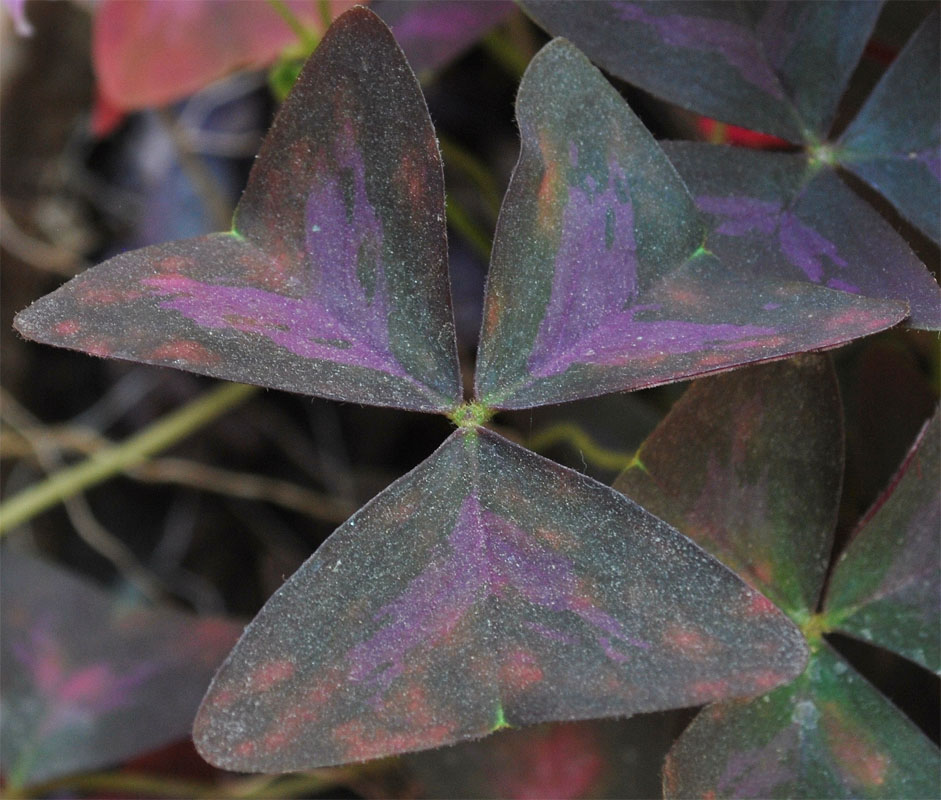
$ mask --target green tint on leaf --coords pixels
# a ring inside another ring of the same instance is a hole
[[[574,0],[522,0],[526,12],[554,35],[568,38],[604,69],[662,98],[710,117],[779,136],[793,142],[813,141],[826,136],[841,97],[882,7],[879,2],[716,2],[663,0],[632,2],[578,2]]]
[[[211,376],[337,399],[429,411],[448,411],[460,402],[461,394],[448,281],[442,169],[434,132],[420,88],[387,27],[369,10],[351,10],[333,25],[305,67],[267,135],[235,215],[233,231],[126,252],[86,272],[17,316],[18,331],[41,342],[157,365],[179,367]]]
[[[911,452],[838,561],[828,588],[825,610],[837,630],[895,651],[936,672],[941,672],[941,562],[941,493],[941,418],[937,414],[924,428]]]
[[[940,764],[937,750],[928,738],[825,643],[821,643],[801,678],[756,700],[715,705],[703,710],[675,744],[664,767],[664,793],[669,798],[707,797],[758,798],[925,798],[937,796]]]
[[[908,302],[912,313],[906,324],[919,328],[938,329],[941,325],[941,289],[904,240],[873,208],[849,189],[830,167],[817,168],[802,154],[756,152],[748,149],[684,142],[664,142],[663,148],[685,181],[708,226],[707,247],[723,261],[749,277],[806,282],[876,298],[892,298]]]
[[[841,137],[835,151],[840,163],[885,196],[904,217],[937,243],[941,243],[941,79],[941,43],[939,39],[939,15],[937,10],[928,17],[885,73],[858,115]]]
[[[2,684],[0,691],[0,761],[7,786],[21,786],[74,772],[111,765],[188,736],[195,711],[212,674],[237,637],[242,625],[218,618],[200,618],[165,608],[128,607],[112,595],[64,570],[6,548],[2,555],[2,585],[0,657]]]
[[[287,771],[388,755],[478,737],[500,728],[550,720],[622,715],[694,704],[764,691],[800,673],[807,657],[802,635],[772,604],[672,528],[611,489],[526,451],[485,430],[459,429],[428,460],[384,491],[336,531],[271,599],[248,628],[212,684],[196,721],[195,740],[204,757],[221,767],[250,771]]]
[[[613,486],[687,535],[790,613],[815,609],[826,568],[838,506],[843,465],[841,413],[837,381],[829,357],[810,355],[695,382],[641,447],[637,457],[643,468],[628,468]]]
[[[702,247],[705,232],[691,196],[665,155],[613,88],[574,46],[557,39],[535,56],[521,83],[517,105],[523,147],[498,222],[487,292],[477,371],[477,397],[486,405],[501,408],[523,408],[664,383],[808,350],[830,347],[898,322],[907,311],[899,302],[866,299],[805,284],[744,280],[734,265],[724,265]]]

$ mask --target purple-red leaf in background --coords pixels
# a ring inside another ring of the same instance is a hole
[[[635,389],[813,349],[831,347],[894,324],[907,313],[903,303],[859,297],[806,284],[784,283],[755,278],[733,263],[723,264],[702,247],[706,234],[691,196],[663,152],[613,88],[574,46],[558,39],[535,56],[521,83],[516,105],[523,147],[498,221],[486,298],[477,374],[477,398],[486,405],[501,408],[524,408],[615,391]]]
[[[114,596],[48,563],[4,548],[2,560],[2,639],[0,643],[0,703],[0,759],[7,784],[21,786],[72,772],[109,765],[188,736],[193,716],[211,676],[243,626],[218,618],[199,618],[170,609],[126,607]]]
[[[682,142],[665,142],[662,147],[686,183],[708,225],[707,247],[723,261],[750,276],[805,281],[866,296],[906,300],[912,313],[906,324],[921,328],[941,328],[941,289],[899,234],[867,203],[861,199],[830,169],[816,169],[803,154],[753,152],[749,149]]]
[[[613,486],[696,541],[790,613],[815,609],[826,569],[838,507],[843,468],[841,410],[837,379],[828,356],[809,355],[698,381],[692,385],[638,451],[639,464],[624,471]]]
[[[265,140],[236,213],[232,232],[165,244],[123,254],[83,274],[20,314],[15,323],[22,334],[43,342],[151,364],[181,367],[212,376],[350,401],[432,411],[448,410],[461,400],[448,282],[442,170],[432,125],[417,82],[385,25],[373,13],[362,8],[348,13],[332,27],[308,63]]]
[[[925,735],[824,642],[820,644],[803,676],[793,683],[757,699],[745,702],[716,704],[701,712],[673,747],[664,767],[664,795],[669,798],[710,797],[751,798],[887,798],[937,797],[940,764],[937,750]]]
[[[370,797],[473,798],[492,798],[502,800],[550,800],[651,798],[660,795],[659,775],[663,760],[675,735],[675,723],[670,715],[639,715],[625,720],[597,720],[548,724],[517,730],[502,730],[485,739],[405,756],[400,763],[407,775],[409,793],[390,794],[388,786],[383,793],[369,793]]]
[[[794,142],[819,139],[828,132],[842,94],[880,12],[880,2],[717,2],[662,0],[633,2],[554,0],[522,0],[523,9],[554,35],[567,37],[606,70],[662,98],[712,118],[772,134]]]
[[[103,0],[95,7],[93,22],[93,54],[95,70],[100,90],[110,103],[127,110],[162,106],[187,96],[239,68],[257,68],[272,63],[284,49],[298,43],[297,35],[270,3],[238,0]],[[317,0],[285,0],[285,5],[296,18],[313,32],[322,32],[322,19]],[[354,5],[356,0],[329,0],[330,15],[336,16]]]
[[[514,4],[508,0],[446,0],[374,0],[370,6],[389,26],[406,55],[412,68],[420,77],[452,60],[477,41],[489,30],[505,19],[514,9]]]
[[[937,414],[925,426],[901,468],[862,524],[835,567],[827,592],[825,611],[837,630],[895,651],[936,672],[941,672],[941,543],[938,536],[941,529],[941,417]]]
[[[857,116],[837,142],[834,153],[840,164],[857,175],[887,198],[904,217],[937,243],[941,243],[941,96],[941,42],[938,35],[939,15],[937,11],[928,16],[886,72]]]
[[[252,771],[286,771],[377,757],[479,737],[506,725],[628,714],[760,692],[800,673],[807,655],[800,634],[771,603],[670,527],[607,487],[528,452],[485,430],[460,429],[425,462],[383,492],[334,533],[261,610],[215,678],[195,723],[195,741],[207,760],[225,768]]]
[[[94,11],[93,36],[93,59],[100,93],[107,104],[123,111],[159,107],[193,94],[239,68],[257,69],[274,63],[279,56],[305,46],[272,3],[254,0],[101,0]],[[380,0],[369,5],[392,29],[415,71],[421,75],[451,61],[514,10],[511,1],[450,0],[444,3],[425,0]],[[319,0],[285,0],[286,9],[309,31],[313,40],[323,34],[323,19]],[[334,18],[358,3],[354,0],[329,0],[329,12]],[[11,5],[15,20],[24,19],[16,13],[22,2]]]

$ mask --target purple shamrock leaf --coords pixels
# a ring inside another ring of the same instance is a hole
[[[357,9],[333,26],[307,65],[267,136],[235,216],[233,231],[147,248],[118,256],[80,276],[20,314],[15,322],[22,334],[44,342],[152,364],[178,366],[204,374],[332,398],[430,411],[449,411],[461,398],[448,287],[442,173],[434,132],[419,87],[387,28],[370,12]]]
[[[483,2],[476,0],[453,0],[443,3],[438,0],[373,0],[369,7],[388,24],[400,45],[407,55],[412,68],[421,78],[430,71],[450,62],[476,42],[490,29],[496,26],[512,13],[515,5],[507,0],[490,0]]]
[[[186,737],[205,685],[242,628],[239,624],[215,618],[200,619],[169,609],[126,609],[115,597],[58,568],[5,549],[2,561],[2,644],[0,654],[2,714],[0,752],[4,774],[13,785],[22,785],[77,771],[108,765]]]
[[[893,650],[936,672],[941,672],[941,574],[938,567],[941,557],[941,496],[938,491],[941,479],[941,417],[937,414],[924,427],[900,470],[864,520],[851,542],[838,561],[828,588],[825,609],[837,630]]]
[[[554,35],[566,37],[606,70],[666,100],[710,117],[782,137],[793,142],[816,141],[828,132],[842,95],[880,12],[879,2],[795,2],[739,3],[696,0],[641,0],[633,2],[597,1],[588,4],[574,0],[522,0],[527,13]]]
[[[641,447],[637,457],[643,465],[625,470],[613,486],[685,533],[791,614],[815,609],[824,578],[838,508],[843,468],[841,408],[835,373],[827,356],[810,355],[699,381],[691,387]]]
[[[756,278],[806,281],[866,296],[907,300],[911,309],[910,326],[931,329],[941,328],[941,291],[932,276],[897,232],[830,169],[816,169],[802,154],[758,153],[746,149],[670,141],[663,148],[692,193],[709,226],[707,247],[726,263]]]
[[[931,741],[831,648],[822,642],[801,679],[761,697],[744,703],[718,703],[701,712],[672,748],[664,767],[664,793],[666,797],[794,798],[859,798],[930,797],[937,793],[938,753]]]
[[[203,704],[194,729],[197,745],[209,761],[233,770],[282,771],[368,758],[478,737],[506,725],[637,713],[765,690],[801,672],[806,654],[800,634],[766,599],[665,524],[610,489],[522,449],[486,430],[460,429],[426,462],[385,490],[338,530],[265,605],[219,672]]]
[[[706,236],[693,200],[663,152],[611,86],[572,45],[557,39],[535,57],[522,81],[517,102],[523,149],[503,206],[495,240],[478,361],[477,396],[483,404],[500,408],[523,408],[614,391],[634,389],[836,345],[896,323],[906,314],[904,304],[827,290],[809,283],[777,283],[725,266],[702,246]],[[809,231],[792,222],[784,227],[784,247],[806,266],[833,251],[818,238],[800,240]],[[729,224],[765,229],[774,224],[771,206],[752,207]]]
[[[908,220],[937,243],[941,243],[941,108],[938,101],[941,91],[941,45],[938,34],[939,15],[936,9],[924,22],[890,66],[855,119],[840,138],[834,152],[840,163],[882,194]]]
[[[841,409],[833,370],[825,356],[805,356],[786,362],[741,371],[694,384],[639,450],[637,466],[626,471],[614,485],[686,534],[771,597],[795,620],[811,620],[822,588],[837,513],[842,471]],[[702,712],[673,747],[664,772],[664,789],[668,797],[912,797],[932,794],[941,763],[931,742],[808,627],[812,656],[804,674],[797,681],[754,700],[718,703]],[[903,555],[907,537],[887,536],[883,526],[871,580],[860,562],[847,572],[864,592],[890,573],[901,574],[917,559],[938,574],[925,539],[911,556]],[[937,516],[932,527],[927,492],[937,495],[937,468],[925,463],[925,478],[902,492],[895,523],[909,515],[915,530],[927,523],[936,538]],[[899,610],[900,638],[919,630],[912,619],[922,610],[921,631],[936,631],[923,618],[932,603],[936,615],[937,596],[922,588],[922,599],[914,605],[906,587],[888,580],[887,585],[903,590],[882,609],[882,631],[890,624],[890,612]]]

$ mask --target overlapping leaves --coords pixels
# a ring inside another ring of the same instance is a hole
[[[216,678],[196,722],[196,743],[217,763],[232,769],[285,770],[368,758],[480,736],[501,727],[555,719],[623,715],[750,693],[781,683],[801,670],[806,655],[799,635],[765,599],[667,525],[603,485],[565,469],[486,431],[457,430],[433,456],[390,487],[339,528],[266,604]]]
[[[273,3],[236,0],[102,0],[95,9],[93,24],[93,58],[100,94],[118,109],[129,110],[160,106],[186,97],[236,69],[266,67],[282,55],[306,46],[282,16],[284,12],[307,30],[307,39],[314,40],[322,34],[324,13],[334,17],[356,4],[353,0],[285,0],[281,14]],[[373,0],[371,7],[392,29],[418,75],[447,63],[508,14],[513,4],[507,0],[480,3],[469,0],[451,0],[445,4],[431,0]]]
[[[909,300],[912,326],[933,329],[941,328],[941,297],[937,285],[901,239],[843,185],[834,168],[843,167],[869,183],[927,236],[941,241],[941,90],[937,13],[930,15],[889,69],[849,128],[834,143],[827,143],[838,102],[881,10],[877,2],[611,2],[584,3],[525,0],[523,5],[537,21],[554,34],[568,37],[605,69],[672,102],[714,118],[772,134],[806,146],[803,155],[733,154],[726,148],[686,145],[677,151],[677,166],[712,225],[708,247],[718,238],[722,255],[751,264],[766,277],[784,276],[864,294]]]
[[[676,526],[771,597],[808,631],[813,654],[804,675],[792,684],[748,703],[721,703],[704,711],[674,746],[664,774],[667,796],[802,797],[877,797],[928,796],[937,789],[939,755],[929,740],[819,637],[812,624],[826,573],[842,472],[842,435],[835,377],[824,357],[807,357],[696,383],[640,449],[641,466],[626,471],[614,485]],[[938,525],[939,421],[936,416],[902,469],[839,562],[817,628],[838,630],[885,645],[936,669],[939,643]]]
[[[386,27],[371,13],[359,8],[338,19],[308,63],[267,138],[230,232],[145,249],[118,257],[77,278],[17,317],[18,330],[43,342],[344,400],[450,414],[462,427],[431,457],[344,524],[264,607],[216,678],[197,721],[197,742],[209,759],[235,769],[294,769],[430,746],[487,733],[506,724],[630,713],[760,692],[799,674],[807,654],[796,630],[768,601],[670,527],[609,489],[538,457],[478,427],[495,408],[521,408],[665,382],[838,344],[896,323],[906,306],[802,283],[771,282],[724,263],[702,246],[705,232],[691,195],[660,149],[606,81],[570,43],[556,40],[535,58],[520,87],[518,109],[523,147],[500,217],[488,289],[475,403],[463,406],[448,293],[441,166],[434,134],[417,82]]]

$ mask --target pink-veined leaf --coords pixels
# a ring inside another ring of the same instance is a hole
[[[262,609],[216,676],[195,723],[195,742],[208,761],[232,770],[286,771],[377,757],[479,737],[504,726],[635,713],[760,692],[801,673],[807,655],[802,636],[771,603],[676,531],[611,489],[520,448],[486,430],[459,429],[428,460],[387,489],[339,528]]]
[[[635,389],[835,345],[897,323],[907,312],[903,302],[858,297],[812,285],[756,279],[702,249],[706,234],[691,196],[663,152],[613,88],[573,45],[557,39],[534,57],[521,83],[516,105],[523,147],[498,222],[487,290],[476,381],[478,400],[496,408],[524,408],[616,391]]]
[[[430,411],[447,410],[460,402],[461,394],[449,294],[442,169],[432,126],[418,83],[386,26],[372,12],[357,8],[337,20],[310,59],[265,140],[236,213],[233,231],[150,247],[122,254],[86,272],[17,316],[16,327],[37,341],[151,364],[180,367],[211,376],[344,400]]]
[[[201,618],[165,608],[129,607],[118,598],[61,569],[39,560],[4,548],[2,560],[2,635],[0,654],[2,715],[0,719],[0,758],[7,783],[21,786],[72,772],[106,766],[186,737],[204,689],[243,626],[220,618]]]

